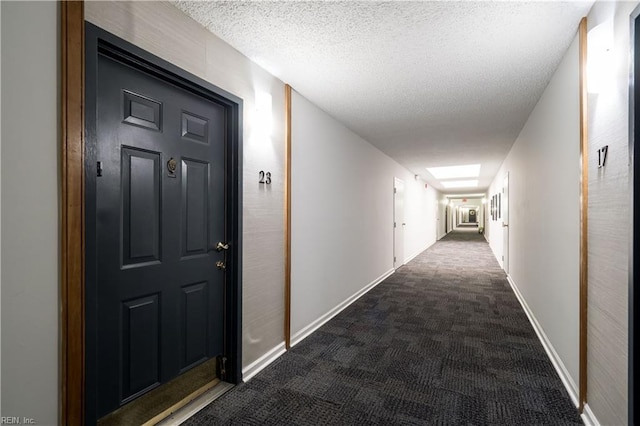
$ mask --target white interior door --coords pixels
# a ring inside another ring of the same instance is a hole
[[[398,268],[404,264],[405,257],[404,252],[404,233],[406,224],[404,217],[404,182],[396,177],[394,183],[394,268]]]
[[[503,237],[503,269],[508,275],[509,271],[509,173],[507,172],[504,177],[503,183],[502,206],[502,215]]]
[[[441,235],[441,231],[443,230],[445,225],[444,224],[443,218],[444,214],[442,207],[439,201],[436,201],[435,206],[435,210],[437,217],[436,224],[436,239],[439,239]]]

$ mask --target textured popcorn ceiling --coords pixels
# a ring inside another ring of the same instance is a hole
[[[238,2],[202,2],[174,1],[177,7],[234,47],[400,163],[438,188],[443,189],[424,168],[431,167],[482,163],[480,189],[487,188],[575,35],[580,19],[587,14],[593,2],[486,2],[381,2],[377,1],[355,2]]]

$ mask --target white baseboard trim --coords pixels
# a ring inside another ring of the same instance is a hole
[[[395,272],[395,269],[391,269],[361,289],[329,311],[293,335],[291,337],[291,347],[296,345],[342,311],[351,304]]]
[[[588,404],[585,404],[581,417],[585,425],[586,426],[600,426],[600,423],[595,416],[590,407]]]
[[[245,382],[249,381],[253,377],[286,352],[286,347],[284,341],[278,345],[259,358],[255,361],[250,364],[242,370],[243,380]]]
[[[426,250],[434,244],[436,242],[431,242],[433,243],[430,243],[425,246],[417,251],[417,252],[405,259],[405,264],[408,263],[420,254]]]
[[[579,406],[578,399],[578,390],[574,381],[540,325],[520,292],[511,277],[507,274],[508,281],[517,298],[524,310],[539,339],[566,389],[570,396],[572,401],[577,408]]]

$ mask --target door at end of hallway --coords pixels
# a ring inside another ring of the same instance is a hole
[[[394,268],[398,268],[405,264],[404,245],[404,234],[406,225],[404,211],[404,181],[394,177],[394,239],[393,262]]]

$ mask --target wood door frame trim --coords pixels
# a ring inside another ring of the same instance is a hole
[[[285,346],[288,351],[291,346],[291,115],[292,89],[290,85],[285,84],[285,178],[284,199],[285,252],[285,311],[284,326]]]
[[[61,188],[60,193],[60,375],[60,407],[59,414],[60,424],[71,425],[84,425],[84,338],[85,334],[84,311],[84,115],[84,1],[61,1],[61,120],[60,167]]]
[[[635,424],[637,415],[635,408],[638,397],[638,391],[635,380],[640,371],[635,365],[634,359],[637,352],[638,339],[636,338],[638,317],[636,301],[640,296],[640,292],[634,290],[636,271],[640,270],[636,255],[639,251],[640,239],[640,226],[636,225],[634,218],[637,212],[640,212],[640,198],[634,194],[640,187],[640,175],[637,171],[639,165],[636,153],[640,146],[640,124],[636,117],[640,117],[639,100],[635,96],[635,91],[638,86],[637,82],[640,81],[640,70],[636,66],[640,53],[640,33],[640,27],[638,23],[640,19],[640,6],[637,6],[630,15],[630,65],[629,94],[629,149],[630,215],[629,270],[628,274],[629,322],[628,342],[629,346],[628,363],[628,424]]]
[[[581,172],[580,181],[580,251],[579,298],[579,410],[582,414],[587,400],[587,359],[588,291],[588,147],[588,113],[587,70],[587,17],[582,17],[579,26],[579,71],[580,135],[580,168]]]

